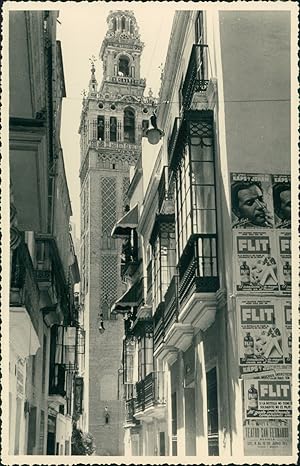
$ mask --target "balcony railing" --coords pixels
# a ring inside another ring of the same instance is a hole
[[[178,304],[178,276],[174,275],[170,283],[164,298],[165,299],[164,320],[164,324],[165,332],[166,334],[173,324],[178,321],[178,311],[179,313]]]
[[[93,142],[95,143],[92,147],[98,149],[104,149],[102,148],[111,149],[119,149],[136,150],[136,145],[137,144],[120,141],[115,141],[117,142],[102,140],[103,141],[98,140]]]
[[[153,290],[152,281],[152,261],[151,259],[147,267],[147,298],[146,300],[147,304],[151,305],[152,303]]]
[[[130,425],[135,425],[139,424],[140,421],[136,420],[134,416],[135,414],[135,398],[130,399],[126,400],[125,405],[125,424]]]
[[[183,253],[179,262],[178,268],[179,272],[179,301],[181,306],[191,293],[196,292],[216,292],[219,288],[219,283],[217,257],[217,238],[215,234],[197,234],[192,236]]]
[[[11,264],[10,281],[10,306],[22,306],[25,302],[25,298],[24,289],[25,281],[31,284],[32,287],[36,288],[36,281],[33,267],[31,258],[26,244],[22,241],[20,244],[13,252]],[[29,315],[31,312],[29,309]]]
[[[66,370],[64,365],[62,364],[54,364],[50,366],[49,377],[49,395],[59,395],[63,397],[66,395],[65,386],[66,374]]]
[[[194,44],[191,53],[190,58],[182,88],[182,105],[184,110],[188,110],[190,107],[194,93],[197,92],[206,91],[209,81],[207,78],[207,62],[208,64],[207,54],[208,46],[204,44]]]
[[[124,240],[122,246],[122,250],[121,273],[121,277],[123,281],[126,275],[132,276],[138,268],[140,261],[138,255],[138,238],[135,230],[133,234],[133,239],[129,238],[129,237]]]
[[[152,372],[146,375],[145,379],[144,379],[136,383],[136,392],[137,396],[134,405],[135,409],[135,413],[141,412],[151,407],[156,406],[160,404],[165,404],[164,391],[164,371],[155,371],[157,372]]]
[[[182,118],[178,117],[176,117],[174,121],[174,122],[171,134],[168,141],[168,164],[171,169],[173,168],[174,162],[175,149],[178,143],[182,140],[183,126],[183,122]]]
[[[164,315],[165,307],[165,303],[161,302],[155,312],[154,317],[154,351],[159,348],[159,346],[163,344],[164,340],[165,332]]]
[[[168,167],[164,166],[158,188],[158,210],[161,211],[165,202],[173,199],[173,194],[171,190],[166,186],[168,186],[168,182],[167,175],[168,175],[167,168]]]
[[[146,86],[146,82],[145,79],[136,79],[132,77],[116,76],[112,76],[109,80],[114,83],[123,84],[131,84],[145,87]]]

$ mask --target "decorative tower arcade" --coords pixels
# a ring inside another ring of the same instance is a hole
[[[115,301],[125,290],[120,277],[121,273],[120,240],[111,238],[111,231],[117,220],[125,214],[127,203],[126,194],[129,184],[129,171],[136,163],[141,153],[141,145],[143,133],[147,129],[154,102],[150,92],[148,97],[143,96],[146,84],[145,79],[140,79],[140,62],[143,46],[134,14],[130,11],[112,11],[107,17],[108,29],[101,48],[99,57],[103,64],[103,79],[99,89],[95,74],[95,66],[92,60],[91,75],[88,92],[84,94],[79,132],[81,137],[81,166],[80,170],[81,192],[81,303],[85,308],[88,319],[86,323],[87,339],[86,384],[87,388],[86,399],[89,406],[86,419],[89,431],[93,434],[97,448],[96,455],[123,455],[124,448],[123,443],[124,404],[122,390],[122,343],[124,324],[121,318],[110,314],[110,308]]]

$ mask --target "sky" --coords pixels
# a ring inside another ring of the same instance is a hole
[[[59,3],[59,22],[57,26],[57,39],[61,41],[66,89],[67,97],[63,99],[61,131],[61,140],[64,156],[67,179],[72,206],[73,216],[71,220],[75,223],[76,237],[80,236],[80,182],[79,178],[80,156],[80,139],[78,133],[82,102],[82,91],[88,88],[90,76],[90,57],[95,56],[96,77],[99,86],[102,78],[102,62],[99,62],[99,53],[101,45],[107,30],[106,18],[111,10],[120,9],[133,10],[139,27],[141,39],[145,45],[142,55],[141,64],[141,78],[146,78],[146,84],[145,95],[148,95],[149,88],[153,90],[154,96],[158,96],[160,85],[161,64],[164,66],[176,3],[171,5],[166,2],[101,2],[73,2]]]

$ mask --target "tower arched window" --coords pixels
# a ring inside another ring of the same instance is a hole
[[[129,58],[125,56],[121,56],[119,59],[118,66],[118,75],[121,76],[129,76]]]
[[[121,19],[121,30],[124,31],[125,31],[125,19],[124,15]]]
[[[97,139],[101,141],[104,141],[104,116],[98,116],[97,119]]]
[[[133,22],[131,20],[130,23],[130,33],[133,34],[134,30],[133,26]]]
[[[134,143],[135,141],[135,117],[134,112],[131,108],[127,108],[124,112],[124,142]]]
[[[116,142],[117,140],[117,121],[116,117],[110,117],[110,141],[112,142]]]
[[[115,33],[116,30],[116,18],[113,18],[112,21],[112,28]]]

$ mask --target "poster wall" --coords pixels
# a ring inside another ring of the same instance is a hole
[[[292,344],[291,267],[291,180],[289,175],[276,174],[231,173],[231,213],[233,240],[233,283],[236,300],[238,348],[240,371],[244,380],[243,405],[244,454],[248,456],[286,456],[292,454],[292,408],[291,385]]]

